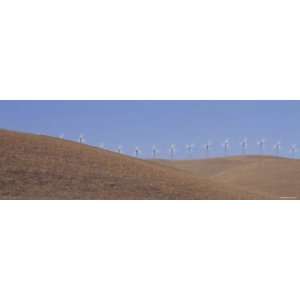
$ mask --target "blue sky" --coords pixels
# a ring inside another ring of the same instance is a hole
[[[135,146],[141,147],[143,157],[150,157],[152,145],[157,145],[161,157],[169,157],[169,144],[176,144],[176,158],[183,158],[189,157],[184,145],[192,143],[196,145],[193,157],[204,157],[203,145],[209,140],[213,145],[211,156],[223,155],[222,144],[226,138],[230,138],[231,148],[231,154],[241,154],[240,142],[244,137],[248,137],[248,154],[258,154],[257,139],[266,138],[266,153],[272,153],[272,147],[279,139],[282,143],[282,155],[289,155],[288,149],[291,144],[296,144],[300,147],[300,101],[0,101],[0,128],[57,136],[63,133],[66,139],[77,140],[80,133],[84,134],[87,144],[98,145],[102,143],[109,149],[116,150],[118,145],[122,145],[126,154],[133,155]]]

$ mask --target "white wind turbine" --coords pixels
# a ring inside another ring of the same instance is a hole
[[[141,152],[141,149],[140,151],[139,147],[136,146],[135,151],[135,157],[138,158]]]
[[[62,134],[64,133],[60,134],[59,138],[64,139],[64,134]]]
[[[205,151],[206,155],[207,159],[208,158],[210,154],[210,150],[212,146],[211,142],[208,141],[204,146]]]
[[[85,140],[83,134],[80,134],[79,139],[79,143],[85,143]]]
[[[295,155],[298,150],[297,149],[296,145],[291,145],[289,149],[289,151],[292,155],[293,158],[295,158]]]
[[[153,159],[156,159],[158,151],[157,147],[155,146],[157,145],[153,145],[152,148],[152,155]]]
[[[175,154],[176,150],[176,146],[173,144],[171,144],[170,147],[169,151],[170,153],[171,158],[173,161]]]
[[[117,151],[120,155],[122,153],[122,149],[123,149],[122,145],[119,145],[117,149]]]
[[[260,152],[260,154],[264,154],[265,147],[265,143],[266,143],[265,139],[262,139],[258,141],[257,144],[259,148]]]
[[[187,144],[186,147],[188,153],[191,158],[192,154],[192,153],[195,145],[193,144]]]
[[[242,153],[244,156],[247,152],[248,145],[248,141],[247,138],[244,138],[240,144],[242,149]]]
[[[279,156],[281,148],[281,143],[279,140],[273,147],[274,150],[277,156]]]
[[[222,145],[222,146],[224,149],[224,155],[227,156],[230,148],[230,144],[229,139],[226,139]]]

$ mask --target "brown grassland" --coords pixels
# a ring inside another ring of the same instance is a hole
[[[230,157],[204,160],[168,161],[159,160],[155,161],[138,159],[82,144],[53,137],[20,133],[0,129],[0,199],[277,199],[281,197],[294,196],[300,199],[300,161],[296,160],[263,156]]]

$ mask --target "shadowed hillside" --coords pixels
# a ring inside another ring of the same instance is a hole
[[[158,164],[154,162],[137,159],[86,145],[51,137],[18,133],[4,130],[0,130],[0,198],[5,199],[250,199],[268,197],[263,193],[247,192],[229,184],[218,183],[208,178],[202,178],[191,173],[168,166]]]
[[[238,157],[217,158],[213,159],[201,160],[171,161],[159,161],[160,164],[169,165],[201,177],[209,178],[215,182],[231,184],[247,190],[259,193],[266,193],[274,195],[275,198],[286,197],[295,197],[300,200],[300,160],[268,156],[236,156]]]

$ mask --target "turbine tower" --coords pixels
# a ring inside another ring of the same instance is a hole
[[[262,155],[264,154],[265,145],[265,141],[266,143],[265,139],[262,139],[258,141],[257,144],[259,148],[261,156]]]
[[[120,155],[122,152],[122,147],[123,149],[122,145],[119,145],[117,149],[117,151]]]
[[[153,159],[156,159],[158,151],[157,147],[154,145],[152,147],[152,153]]]
[[[175,152],[176,148],[174,144],[171,144],[170,147],[169,151],[170,151],[171,158],[173,161],[175,154]]]
[[[291,145],[289,151],[292,155],[293,158],[295,158],[295,155],[298,150],[297,149],[296,145]]]
[[[208,158],[210,153],[211,146],[212,146],[210,142],[209,142],[205,144],[204,147],[206,155],[206,158]]]
[[[85,143],[85,140],[83,134],[80,134],[79,139],[79,143]]]
[[[248,142],[247,138],[244,138],[241,143],[242,153],[242,155],[246,155],[247,154]]]
[[[276,155],[279,156],[281,148],[281,143],[279,140],[273,147],[274,150]]]
[[[64,133],[60,134],[59,138],[62,139],[64,139],[64,134],[62,134]]]
[[[138,158],[141,152],[141,151],[138,146],[137,148],[136,146],[135,151],[135,157]]]
[[[226,139],[224,143],[222,145],[224,149],[224,155],[227,156],[229,151],[230,145],[229,139]]]
[[[194,149],[194,144],[187,144],[186,147],[188,153],[190,157],[192,157],[193,147]]]

